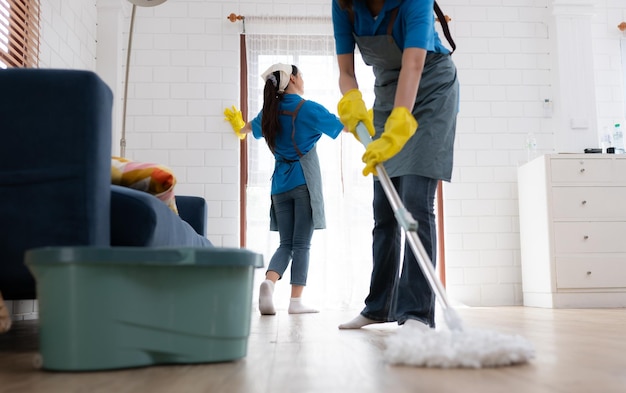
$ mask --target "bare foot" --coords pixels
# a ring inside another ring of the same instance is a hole
[[[1,294],[0,295],[0,334],[6,332],[10,329],[11,325],[11,320],[8,308],[4,302],[4,301]]]
[[[352,320],[348,322],[339,325],[338,328],[341,329],[360,329],[360,328],[371,324],[375,324],[382,323],[382,321],[378,321],[367,318],[359,314],[359,315]]]

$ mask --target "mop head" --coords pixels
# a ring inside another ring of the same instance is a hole
[[[517,335],[513,336],[501,334],[494,331],[465,329],[461,330],[438,330],[406,324],[386,339],[385,360],[392,364],[425,367],[452,368],[474,368],[506,366],[528,362],[534,355],[534,350],[532,346],[526,339]]]

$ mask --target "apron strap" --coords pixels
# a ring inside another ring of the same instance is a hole
[[[387,35],[390,43],[393,43],[394,41],[392,33],[393,27],[394,24],[397,16],[399,7],[395,7],[391,12],[390,19],[389,23],[387,27]]]
[[[444,15],[436,1],[434,3],[434,9],[438,19],[440,23],[444,34],[448,42],[452,48],[450,55],[452,55],[456,49],[456,45],[452,38],[445,15]]]
[[[290,116],[292,117],[292,142],[295,149],[299,157],[300,157],[304,156],[298,147],[295,141],[295,132],[296,130],[295,125],[295,121],[298,113],[301,107],[306,100],[302,99],[298,104],[293,112],[284,110],[280,112],[282,113],[280,114]]]

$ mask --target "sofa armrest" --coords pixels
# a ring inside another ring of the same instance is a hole
[[[199,234],[185,221],[178,216],[163,202],[149,193],[121,186],[111,185],[111,225],[111,246],[156,247],[176,246],[185,247],[208,247],[213,245],[205,236]]]
[[[192,226],[197,233],[203,236],[206,236],[207,218],[207,213],[208,209],[206,200],[202,197],[194,196],[176,195],[176,203],[180,217]]]

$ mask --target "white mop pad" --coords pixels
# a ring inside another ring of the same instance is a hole
[[[518,335],[512,336],[486,330],[467,329],[461,330],[435,330],[406,324],[386,339],[385,360],[390,363],[424,367],[453,368],[475,368],[504,366],[528,362],[534,356],[534,350],[530,342]]]

